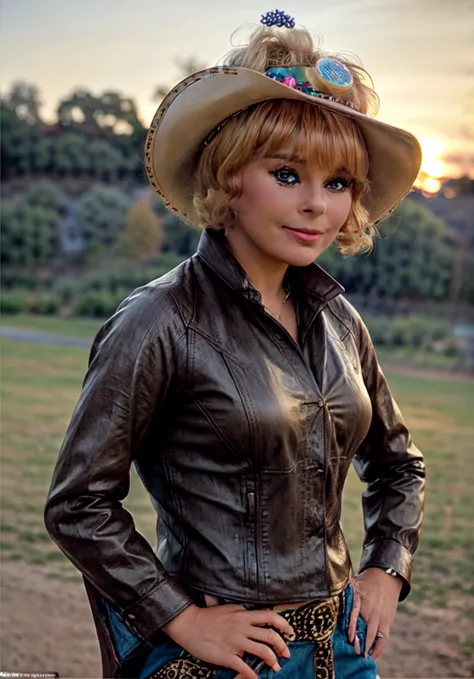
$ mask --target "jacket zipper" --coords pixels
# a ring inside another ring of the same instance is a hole
[[[255,489],[246,491],[246,524],[245,535],[246,565],[247,575],[246,580],[249,587],[256,587],[259,591],[258,568],[258,558],[256,514],[256,496]],[[252,547],[250,551],[248,541],[251,533],[252,535]],[[255,562],[255,575],[253,575],[251,562]],[[253,552],[253,559],[251,558]]]
[[[255,492],[248,491],[247,494],[247,521],[250,522],[254,522],[255,520]]]

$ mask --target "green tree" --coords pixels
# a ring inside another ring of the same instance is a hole
[[[78,89],[72,93],[69,97],[61,100],[58,105],[57,110],[57,117],[59,122],[65,126],[77,126],[82,125],[92,131],[97,129],[98,125],[95,117],[98,105],[96,97],[87,90]]]
[[[2,178],[8,178],[12,176],[30,174],[33,168],[33,153],[35,145],[42,134],[39,124],[30,124],[26,120],[19,117],[16,111],[6,100],[2,100],[0,104],[1,128],[1,158]]]
[[[77,204],[77,221],[87,247],[89,251],[95,247],[109,247],[115,245],[120,234],[123,230],[126,222],[130,201],[122,191],[113,187],[96,187],[91,189],[80,198]]]
[[[59,216],[52,211],[38,205],[31,205],[25,202],[19,203],[11,203],[6,201],[1,204],[2,222],[2,237],[1,260],[3,264],[33,266],[46,263],[53,257],[56,252],[59,234],[60,222]]]
[[[40,207],[51,211],[56,214],[60,212],[65,200],[65,195],[58,185],[50,181],[42,181],[29,188],[24,195],[24,199],[27,204],[33,207]]]
[[[444,300],[448,297],[451,277],[454,251],[452,233],[446,223],[436,217],[425,205],[405,199],[388,219],[382,223],[380,229],[381,237],[376,238],[373,252],[369,255],[344,257],[334,249],[327,252],[317,261],[344,285],[348,293],[360,294],[368,298],[393,298],[437,300]]]
[[[123,134],[129,134],[138,129],[143,129],[143,125],[139,119],[137,110],[134,100],[126,97],[115,91],[107,91],[100,95],[95,95],[88,90],[77,89],[70,96],[60,101],[57,110],[58,119],[64,126],[75,126],[84,128],[88,132],[96,133],[101,130],[114,135]]]
[[[13,84],[6,98],[6,103],[16,114],[20,119],[31,125],[41,123],[40,111],[41,105],[39,90],[37,86],[22,81],[18,81]]]
[[[148,197],[145,195],[133,204],[129,212],[126,226],[119,244],[119,252],[133,259],[143,260],[149,258],[157,253],[161,249],[164,239],[164,233],[162,228],[160,219],[154,211],[151,205]]]
[[[143,125],[140,121],[135,103],[133,99],[125,97],[119,93],[114,91],[105,91],[99,98],[98,122],[101,127],[109,130],[115,134],[119,134],[124,133],[128,135],[137,130],[143,129]]]
[[[95,139],[87,145],[87,149],[90,171],[93,176],[99,179],[108,179],[117,177],[123,165],[123,159],[122,155],[111,143],[104,139]]]
[[[54,172],[54,165],[56,154],[56,139],[46,136],[41,136],[36,141],[33,147],[32,156],[32,167],[33,171],[40,174],[49,173]]]
[[[90,170],[90,157],[88,151],[87,141],[85,137],[75,132],[64,132],[58,136],[56,144],[56,152],[54,162],[54,168],[57,173],[62,176],[69,175],[78,176],[76,175],[87,174]]]

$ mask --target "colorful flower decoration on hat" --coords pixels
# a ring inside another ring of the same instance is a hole
[[[308,80],[306,72],[311,67],[300,66],[296,67],[274,67],[267,70],[265,75],[294,89],[301,91],[306,94],[340,103],[356,110],[356,106],[350,101],[328,93],[315,88],[313,84]],[[353,78],[349,69],[341,62],[332,58],[319,59],[313,70],[317,81],[322,86],[329,87],[332,92],[339,94],[347,91],[351,89],[353,82]]]
[[[291,29],[295,27],[295,19],[281,10],[276,9],[275,11],[270,11],[261,17],[260,23],[269,27],[276,26],[280,28],[285,27]]]

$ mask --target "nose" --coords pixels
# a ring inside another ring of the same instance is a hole
[[[323,187],[320,185],[316,186],[314,185],[309,188],[303,200],[302,207],[302,212],[309,216],[314,217],[320,216],[320,215],[325,213],[326,209],[326,202]]]

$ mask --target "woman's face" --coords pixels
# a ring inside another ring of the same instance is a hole
[[[296,158],[284,151],[279,151],[274,157],[255,157],[241,169],[242,191],[232,204],[235,214],[235,224],[227,232],[230,244],[238,242],[239,246],[252,249],[252,255],[294,266],[307,266],[329,247],[346,221],[351,207],[351,175],[343,168],[335,168],[329,173],[317,167],[309,166],[303,158]]]

